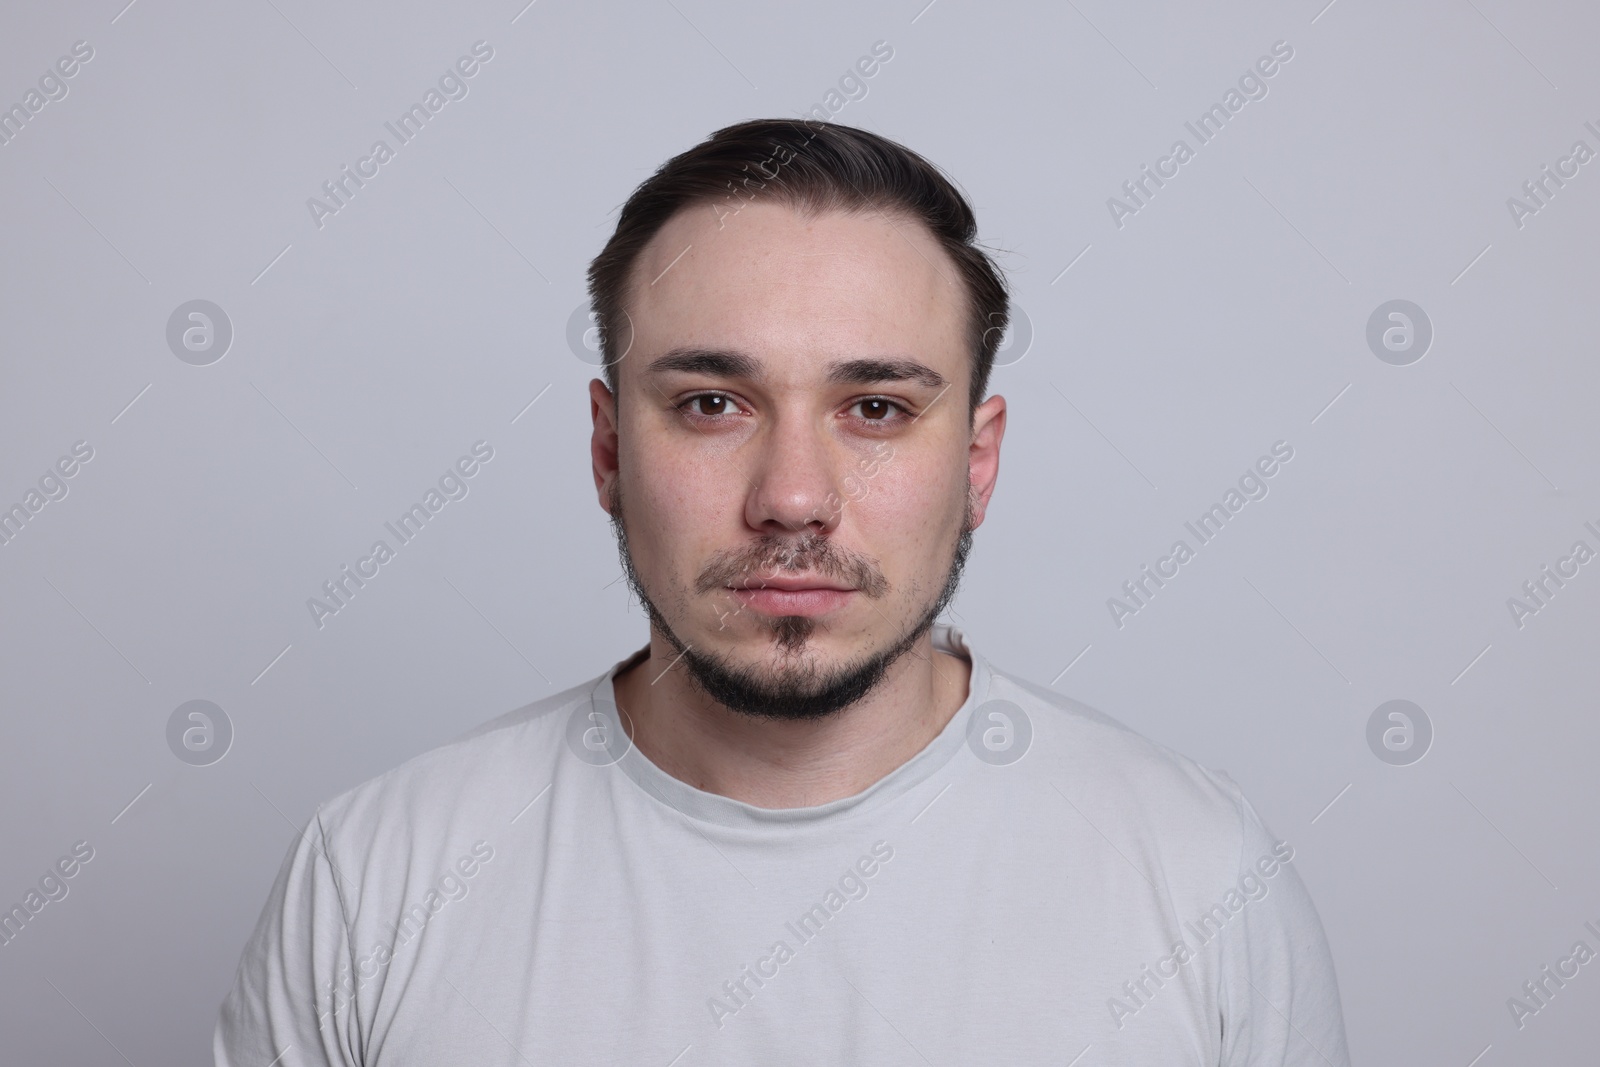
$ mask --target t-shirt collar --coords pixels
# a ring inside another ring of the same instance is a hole
[[[816,806],[774,809],[763,808],[697,788],[665,772],[641,752],[621,730],[611,731],[608,747],[618,769],[659,802],[696,819],[737,827],[756,828],[778,824],[803,825],[838,819],[855,810],[865,810],[888,802],[934,774],[963,746],[974,709],[989,698],[993,674],[985,658],[976,652],[962,631],[950,623],[935,623],[930,634],[934,648],[966,658],[971,664],[967,698],[943,729],[916,755],[857,794]],[[590,700],[601,707],[615,707],[614,677],[649,654],[648,644],[617,663],[600,678],[591,689]]]

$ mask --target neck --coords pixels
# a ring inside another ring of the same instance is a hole
[[[926,634],[890,667],[882,681],[860,701],[819,720],[797,721],[763,719],[733,711],[709,698],[688,676],[675,648],[653,631],[649,656],[614,677],[614,692],[635,746],[661,770],[699,789],[768,809],[816,806],[857,794],[911,759],[941,732],[968,697],[971,662],[935,648]]]

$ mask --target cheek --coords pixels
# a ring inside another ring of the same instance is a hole
[[[708,478],[704,455],[696,459],[675,457],[660,448],[648,453],[624,457],[622,493],[630,549],[637,569],[647,583],[689,584],[696,570],[716,547],[715,534],[726,527],[730,508],[736,509],[741,501],[719,480]]]
[[[953,473],[948,465],[929,462],[912,462],[901,452],[875,476],[864,480],[870,490],[862,501],[846,506],[855,512],[850,539],[878,558],[885,572],[909,575],[942,567],[964,515],[967,470],[963,467]]]

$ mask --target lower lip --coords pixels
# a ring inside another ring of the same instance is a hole
[[[731,591],[743,606],[759,613],[775,616],[818,616],[840,609],[846,605],[854,590],[821,589],[785,590],[770,588],[732,589]]]

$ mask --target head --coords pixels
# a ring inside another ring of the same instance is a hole
[[[930,163],[900,145],[861,130],[804,120],[763,120],[730,127],[663,165],[624,204],[616,231],[589,270],[591,301],[601,333],[605,380],[591,382],[594,472],[601,506],[611,514],[626,577],[659,635],[700,690],[735,712],[784,719],[820,718],[848,706],[871,692],[924,637],[951,598],[994,486],[1005,419],[1004,398],[983,396],[1008,313],[1005,281],[977,242],[974,216],[962,196]]]

